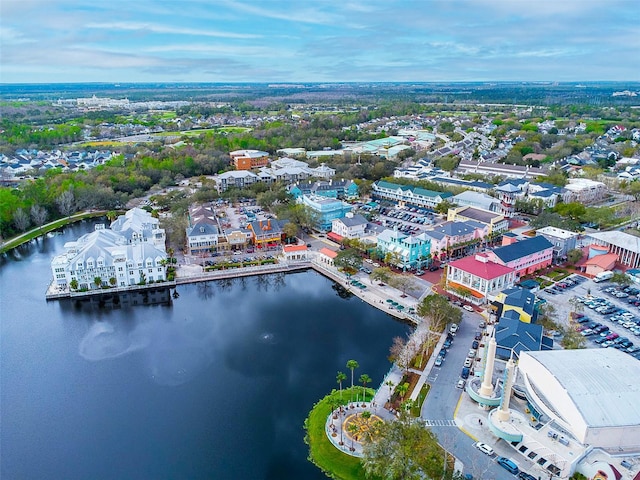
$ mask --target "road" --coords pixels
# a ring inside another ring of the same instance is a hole
[[[422,407],[421,418],[426,421],[438,438],[441,444],[465,464],[465,473],[470,473],[477,479],[507,480],[516,478],[494,462],[496,457],[491,458],[482,453],[473,446],[474,440],[458,428],[453,421],[458,402],[463,391],[456,387],[464,362],[474,339],[474,335],[483,319],[479,314],[463,311],[463,319],[459,329],[441,367],[434,367],[428,380],[431,386],[430,391]],[[487,414],[482,410],[478,409],[478,416],[484,418]],[[507,457],[509,452],[505,449],[504,453]]]

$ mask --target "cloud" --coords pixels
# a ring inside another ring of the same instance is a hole
[[[87,28],[96,29],[148,32],[166,34],[186,35],[197,36],[204,36],[234,39],[247,39],[260,38],[261,35],[241,33],[225,32],[214,30],[208,30],[190,28],[169,26],[142,22],[113,22],[101,23],[95,22],[87,25]]]

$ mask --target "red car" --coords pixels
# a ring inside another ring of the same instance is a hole
[[[611,333],[605,337],[607,341],[608,340],[613,340],[619,337],[619,334],[618,334],[614,332]]]

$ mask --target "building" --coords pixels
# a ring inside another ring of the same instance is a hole
[[[283,254],[286,261],[301,261],[308,260],[309,256],[309,250],[305,244],[301,244],[299,245],[283,245]]]
[[[527,323],[535,323],[537,316],[536,299],[535,295],[525,288],[515,287],[506,289],[499,293],[491,303],[490,314],[498,318],[506,314],[506,312],[512,311],[516,312],[520,321]]]
[[[551,265],[553,256],[553,244],[540,235],[522,240],[513,239],[505,237],[502,241],[510,243],[506,245],[487,252],[488,257],[494,262],[513,268],[518,276],[528,275]]]
[[[576,202],[586,204],[597,202],[605,198],[608,193],[608,189],[604,183],[582,178],[570,178],[564,188],[569,192],[568,197],[570,202]]]
[[[316,181],[300,182],[290,185],[287,189],[290,194],[296,199],[303,195],[315,195],[329,198],[340,199],[352,199],[358,197],[358,187],[356,183],[351,180],[343,180]]]
[[[396,184],[380,180],[372,184],[372,198],[380,200],[387,200],[396,203],[401,207],[407,205],[432,209],[443,201],[452,197],[452,194],[448,192],[437,192],[414,186]]]
[[[216,176],[215,179],[216,187],[218,192],[225,192],[228,188],[233,187],[241,189],[262,180],[259,176],[249,171],[243,170],[237,170],[235,171],[229,171]]]
[[[640,268],[640,238],[624,232],[616,231],[609,231],[605,232],[598,232],[587,234],[587,240],[591,240],[593,243],[607,247],[609,252],[614,253],[618,255],[620,264],[630,268]]]
[[[187,250],[189,254],[194,255],[212,252],[218,250],[219,233],[218,226],[210,222],[203,221],[199,221],[186,229]]]
[[[543,326],[532,323],[526,323],[520,320],[518,312],[514,310],[509,310],[504,313],[495,327],[495,337],[497,345],[496,352],[497,357],[505,360],[510,359],[512,355],[516,358],[520,358],[522,352],[549,350],[553,348],[553,340],[549,337],[543,335]]]
[[[617,254],[613,253],[608,253],[605,247],[593,245],[588,248],[588,255],[586,259],[580,261],[576,266],[587,275],[594,277],[600,273],[608,271],[613,271],[618,260]]]
[[[499,208],[496,211],[508,218],[514,216],[515,212],[515,200],[521,196],[522,192],[518,187],[509,183],[503,185],[499,185],[494,189],[500,202]]]
[[[507,231],[509,226],[509,221],[502,214],[468,206],[455,207],[448,210],[447,219],[449,221],[473,221],[488,225],[488,236],[495,237],[503,232]]]
[[[566,259],[568,252],[576,248],[577,243],[578,233],[573,232],[554,227],[549,226],[536,230],[536,236],[542,236],[553,244],[553,261],[561,261]]]
[[[305,205],[311,209],[314,214],[315,220],[315,228],[326,233],[331,230],[333,220],[345,217],[352,209],[351,205],[340,200],[311,194],[312,195],[303,195],[297,199],[298,203]]]
[[[165,250],[155,246],[153,240],[133,242],[118,232],[108,229],[103,225],[96,225],[96,229],[92,232],[84,235],[74,242],[65,243],[65,253],[58,255],[52,260],[51,266],[55,285],[61,289],[72,288],[79,291],[100,289],[106,286],[115,287],[122,287],[153,282],[163,282],[166,278],[165,267],[167,256]]]
[[[269,161],[268,154],[267,152],[255,150],[237,150],[229,153],[232,162],[235,166],[237,170],[249,170],[255,168],[266,167]]]
[[[247,228],[251,233],[251,242],[259,248],[268,247],[274,247],[280,244],[284,237],[283,227],[286,222],[273,219],[266,220],[257,220],[249,223]]]
[[[500,176],[508,178],[534,178],[547,175],[546,169],[525,166],[511,165],[485,161],[467,160],[462,160],[455,171],[460,174],[472,173],[476,173],[493,176]]]
[[[451,198],[452,203],[458,206],[469,206],[492,212],[498,212],[500,208],[500,202],[499,200],[484,193],[469,191],[465,191],[457,195],[456,195]]]
[[[511,267],[490,261],[489,257],[484,253],[451,262],[447,265],[446,287],[447,291],[457,296],[462,297],[474,304],[479,305],[491,300],[502,290],[512,287],[515,282],[515,270]]]
[[[329,267],[335,267],[334,261],[337,256],[337,252],[331,250],[323,246],[318,252],[317,259],[322,265]]]
[[[347,212],[345,217],[333,220],[331,230],[334,233],[344,238],[352,239],[353,238],[361,238],[365,236],[365,232],[368,222],[361,214],[354,214],[351,212]]]
[[[425,231],[424,234],[428,236],[432,239],[432,244],[431,251],[433,258],[444,258],[447,256],[455,257],[465,255],[470,251],[475,250],[478,245],[488,236],[488,225],[473,221],[451,221],[442,224],[432,230]]]
[[[392,263],[401,268],[405,269],[420,266],[429,259],[431,242],[428,236],[422,234],[415,236],[410,236],[396,230],[386,229],[377,236],[377,249],[379,254],[384,257],[390,256],[388,263]]]
[[[530,406],[536,417],[541,416],[556,424],[583,445],[615,452],[618,456],[628,449],[637,452],[640,447],[640,384],[637,380],[638,370],[638,361],[629,355],[616,349],[589,348],[589,349],[522,352],[519,361],[519,371],[523,380]]]
[[[118,217],[112,222],[110,227],[114,232],[118,233],[127,239],[127,243],[131,244],[144,243],[150,243],[156,247],[164,251],[166,240],[165,230],[159,227],[159,220],[155,218],[148,211],[138,208],[134,208],[127,211],[125,214]]]

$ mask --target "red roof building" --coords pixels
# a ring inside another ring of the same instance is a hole
[[[485,303],[504,289],[512,287],[516,280],[516,269],[490,261],[486,254],[478,254],[472,257],[468,257],[448,263],[446,289],[450,293],[469,301],[477,305]]]

